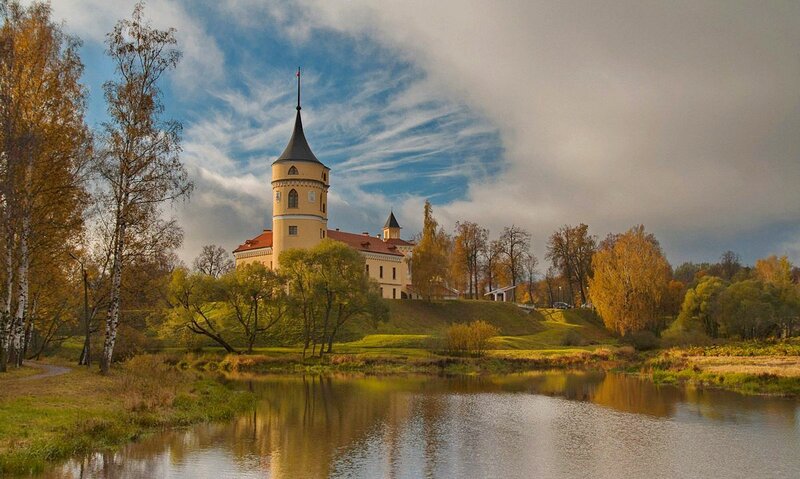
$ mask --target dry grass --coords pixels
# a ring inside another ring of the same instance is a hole
[[[795,356],[689,356],[686,358],[690,366],[698,368],[702,371],[720,374],[735,373],[739,374],[762,375],[766,374],[785,377],[800,377],[800,357]]]

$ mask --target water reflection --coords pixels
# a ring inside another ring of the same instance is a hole
[[[424,376],[394,377],[311,376],[301,377],[239,377],[233,384],[256,392],[261,399],[255,409],[226,424],[211,424],[151,436],[112,455],[97,454],[56,468],[45,477],[271,477],[275,478],[338,477],[618,477],[746,477],[753,474],[765,477],[790,477],[800,466],[797,402],[773,398],[747,397],[727,392],[661,387],[635,377],[597,372],[554,372],[499,376],[436,378]]]

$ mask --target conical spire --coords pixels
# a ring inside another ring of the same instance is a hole
[[[285,149],[276,161],[288,160],[297,161],[308,161],[319,162],[311,150],[305,137],[303,129],[300,110],[301,110],[300,101],[300,70],[298,67],[297,76],[297,85],[298,91],[297,96],[296,119],[293,133]]]
[[[401,228],[393,213],[393,211],[390,211],[390,214],[384,226],[384,228]]]

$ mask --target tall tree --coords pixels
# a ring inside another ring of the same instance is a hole
[[[504,258],[506,263],[509,279],[512,286],[516,286],[524,271],[523,264],[530,249],[530,243],[531,237],[530,233],[515,225],[505,228],[499,239]],[[513,290],[514,301],[516,299],[516,289]]]
[[[572,302],[575,298],[573,286],[577,284],[582,305],[587,302],[586,286],[591,275],[591,261],[596,249],[596,238],[588,233],[588,226],[584,224],[574,226],[564,225],[550,236],[547,246],[547,257],[566,279]]]
[[[448,261],[449,239],[433,216],[431,202],[425,201],[423,229],[420,239],[413,251],[411,260],[413,268],[412,282],[415,290],[424,298],[429,300],[437,296],[440,289],[445,284],[448,273]]]
[[[525,257],[523,263],[523,271],[529,300],[531,304],[535,303],[534,296],[535,298],[535,283],[538,272],[538,259],[532,252],[528,252]]]
[[[719,263],[720,275],[724,280],[730,281],[742,267],[739,255],[729,249],[721,255]]]
[[[78,55],[79,41],[63,33],[60,26],[51,21],[49,3],[35,2],[25,9],[18,1],[0,2],[0,97],[0,189],[3,224],[4,284],[0,337],[3,348],[0,357],[0,369],[4,369],[9,355],[16,365],[21,364],[25,347],[25,330],[32,331],[29,313],[33,305],[30,299],[32,270],[38,267],[49,268],[57,256],[63,255],[81,225],[84,191],[80,170],[85,163],[88,132],[83,119],[86,94],[80,80],[83,68]],[[57,244],[47,240],[57,233],[60,239]]]
[[[217,245],[204,245],[200,253],[195,259],[193,265],[195,270],[204,274],[218,278],[224,274],[232,270],[235,266],[233,259],[226,249]]]
[[[145,18],[143,3],[135,5],[131,19],[118,22],[107,38],[107,52],[115,66],[117,79],[103,84],[110,120],[104,124],[104,135],[99,167],[105,188],[103,200],[110,209],[111,218],[108,242],[112,253],[110,302],[106,322],[101,371],[106,374],[111,366],[120,318],[120,289],[128,244],[159,236],[175,224],[161,221],[161,205],[168,201],[188,196],[193,187],[180,160],[179,134],[182,126],[174,121],[166,121],[161,118],[164,109],[158,82],[164,73],[176,67],[181,55],[176,48],[175,29],[163,31],[152,28]]]
[[[671,269],[655,237],[645,231],[644,227],[640,225],[623,234],[610,236],[602,244],[593,259],[594,276],[590,281],[590,298],[608,328],[622,335],[646,329],[657,329],[660,324],[660,315],[663,300],[667,293],[671,273]]]
[[[466,273],[468,279],[466,282],[468,289],[468,296],[474,299],[478,298],[479,269],[479,262],[481,254],[487,246],[488,230],[472,222],[467,221],[456,223],[454,242],[453,249],[454,259],[460,270]]]
[[[499,271],[502,264],[503,250],[503,246],[499,240],[492,240],[487,245],[483,253],[483,266],[484,276],[486,280],[486,285],[489,291],[493,290],[495,286],[499,283],[498,278]]]

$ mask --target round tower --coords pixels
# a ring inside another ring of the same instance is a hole
[[[314,246],[327,236],[327,195],[330,169],[319,161],[312,152],[304,135],[301,118],[300,93],[300,73],[298,69],[298,96],[297,111],[293,134],[285,150],[272,165],[273,215],[272,221],[273,239],[272,251],[274,267],[278,268],[280,252],[294,248],[309,248]]]

